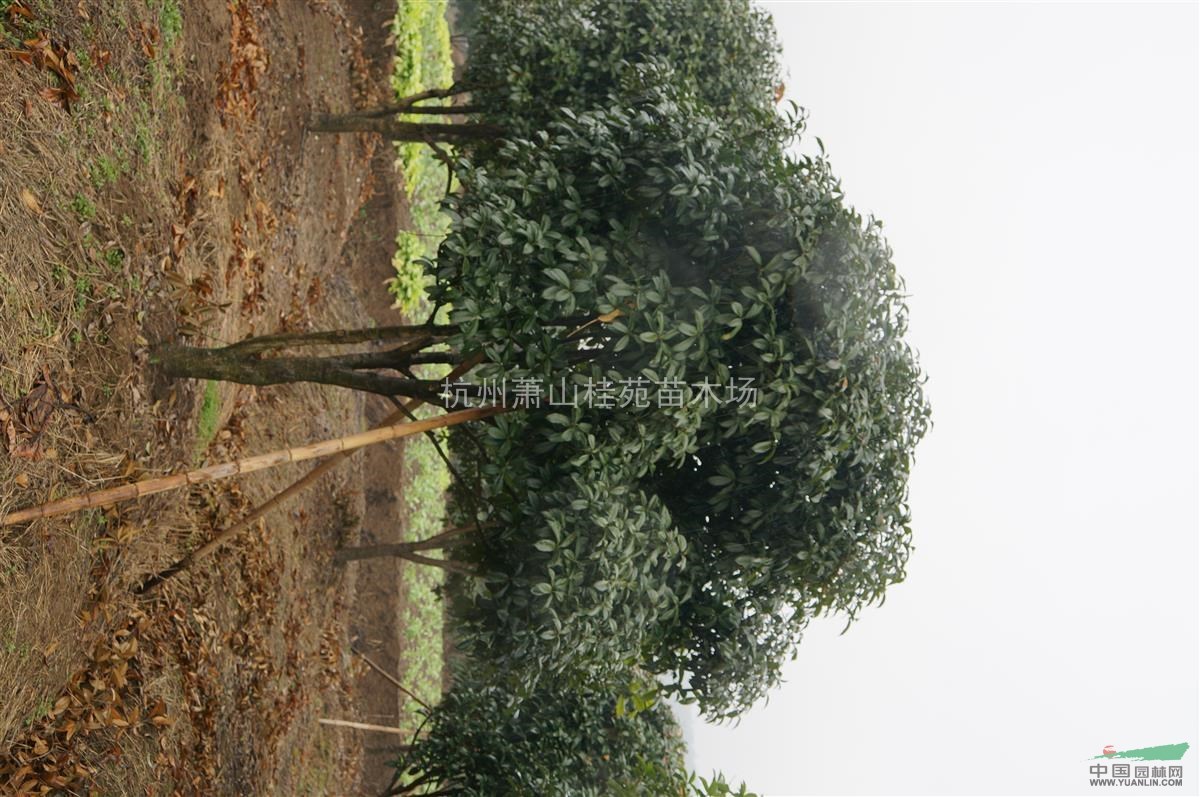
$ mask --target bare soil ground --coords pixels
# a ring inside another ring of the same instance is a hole
[[[0,400],[0,513],[86,490],[363,429],[389,409],[348,392],[313,386],[256,388],[165,382],[148,362],[153,343],[182,338],[215,346],[255,333],[365,325],[394,317],[382,285],[405,211],[388,147],[366,137],[312,135],[303,128],[309,113],[376,103],[386,95],[389,52],[383,29],[395,6],[371,0],[188,0],[85,0],[57,3],[9,0],[0,8]],[[395,725],[413,707],[350,653],[352,644],[385,668],[398,669],[404,605],[392,562],[338,569],[330,563],[335,547],[364,533],[380,541],[400,539],[405,527],[399,446],[361,455],[229,547],[145,599],[132,597],[129,586],[176,559],[307,471],[299,464],[219,486],[0,531],[0,793],[205,794],[375,794],[388,779],[389,739],[318,726],[319,716]]]

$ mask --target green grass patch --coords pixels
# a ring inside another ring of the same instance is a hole
[[[153,136],[148,125],[143,122],[139,122],[135,129],[135,147],[143,162],[149,162],[154,152],[154,148],[155,144]]]
[[[120,272],[123,266],[125,258],[124,252],[118,248],[111,248],[104,252],[103,257],[104,261],[111,271],[116,272]]]
[[[123,164],[119,158],[111,155],[102,155],[93,162],[90,170],[90,174],[93,185],[98,189],[115,183],[125,169]]]
[[[74,300],[73,304],[76,316],[81,316],[86,310],[92,298],[93,284],[89,275],[84,274],[76,277],[74,281]]]
[[[408,142],[397,144],[397,167],[403,173],[412,227],[398,234],[393,264],[397,273],[388,285],[397,307],[407,314],[423,316],[429,312],[426,294],[427,276],[423,259],[433,257],[450,224],[439,208],[446,191],[446,170],[427,145]],[[391,85],[399,98],[430,88],[450,86],[453,76],[449,30],[446,20],[446,0],[400,0],[394,23],[397,51]],[[431,705],[441,699],[443,663],[443,605],[437,593],[444,580],[443,570],[407,564],[401,573],[410,613],[405,619],[403,665],[407,687]],[[409,517],[408,538],[414,540],[430,537],[444,529],[450,474],[432,442],[423,435],[405,446],[405,467],[409,477],[404,498]],[[420,378],[438,378],[447,371],[447,366],[428,366],[418,369]],[[415,732],[418,716],[415,711],[408,714],[409,730]],[[416,412],[422,418],[434,413],[427,407]]]
[[[438,592],[444,581],[444,572],[437,568],[407,564],[402,571],[402,583],[407,595],[409,611],[405,624],[403,660],[407,687],[431,706],[440,700],[442,689],[443,655],[443,605]],[[446,500],[452,476],[433,443],[425,434],[411,440],[405,447],[405,467],[409,477],[404,496],[409,518],[407,540],[419,540],[433,536],[444,529],[447,515]],[[440,379],[450,368],[444,365],[418,366],[416,375],[423,379]],[[423,405],[415,414],[421,418],[437,415],[438,411]],[[435,433],[445,451],[445,429]],[[408,716],[414,723],[417,717],[415,710]]]
[[[427,278],[422,258],[432,258],[450,223],[439,211],[446,188],[446,170],[424,143],[404,142],[397,145],[398,167],[403,173],[410,212],[411,228],[398,234],[396,251],[393,261],[396,272],[388,286],[399,309],[410,314],[416,310],[425,294]],[[454,81],[449,29],[446,19],[446,0],[400,0],[394,24],[396,47],[392,87],[397,97],[403,97],[428,89],[448,86]]]
[[[181,9],[177,0],[157,0],[159,24],[164,49],[169,50],[177,40],[183,29],[183,22]]]
[[[205,451],[214,438],[217,432],[222,408],[218,382],[211,380],[206,381],[197,423],[196,443],[194,449],[194,459],[198,464],[202,459]]]
[[[71,206],[72,210],[84,221],[94,221],[96,217],[97,211],[96,206],[86,196],[81,193],[77,193],[72,201]]]

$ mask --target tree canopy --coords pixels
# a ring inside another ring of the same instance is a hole
[[[513,136],[529,136],[544,128],[551,117],[566,106],[580,113],[606,106],[624,77],[625,65],[657,60],[672,66],[671,80],[730,122],[751,115],[769,118],[779,82],[778,43],[769,13],[745,0],[668,0],[612,3],[605,0],[500,0],[484,4],[470,38],[470,55],[464,76],[485,121],[500,126]]]
[[[458,565],[448,588],[462,646],[502,694],[529,695],[539,689],[606,690],[633,667],[653,673],[665,691],[717,718],[736,716],[773,687],[809,620],[826,612],[854,616],[902,578],[911,547],[906,479],[930,415],[917,358],[906,342],[904,290],[879,224],[851,208],[825,157],[796,154],[804,117],[777,110],[778,48],[768,16],[745,1],[655,0],[621,3],[598,0],[499,1],[481,5],[467,70],[473,121],[441,126],[463,146],[448,163],[461,188],[444,203],[451,229],[431,263],[432,299],[451,319],[390,332],[402,344],[387,351],[323,357],[267,356],[256,343],[187,356],[175,373],[251,380],[301,378],[448,404],[456,394],[412,375],[416,363],[453,362],[510,409],[477,430],[457,427],[451,438],[461,472],[457,520],[477,531],[445,545]],[[397,116],[438,90],[378,112],[347,116],[325,128],[399,130]]]
[[[452,231],[437,256],[435,300],[453,306],[451,346],[483,355],[478,377],[533,381],[594,399],[597,385],[612,385],[614,400],[504,415],[482,439],[483,519],[495,525],[467,556],[487,566],[486,577],[460,585],[466,645],[508,665],[599,675],[611,668],[638,661],[670,677],[668,688],[716,716],[735,715],[773,686],[806,621],[825,610],[856,612],[903,576],[909,536],[904,487],[914,445],[924,432],[927,412],[915,358],[905,342],[902,287],[878,228],[847,208],[824,160],[788,155],[778,131],[801,132],[800,120],[731,130],[674,79],[668,64],[653,60],[626,68],[608,106],[581,113],[565,108],[536,136],[508,138],[480,164],[463,160],[463,193],[451,200]],[[575,337],[563,337],[549,322],[584,310],[619,317]],[[717,401],[700,400],[705,384],[715,385]],[[740,391],[753,390],[754,400],[726,400]],[[641,388],[646,401],[620,403]]]

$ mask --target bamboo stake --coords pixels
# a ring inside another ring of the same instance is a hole
[[[262,504],[253,509],[241,519],[166,569],[148,578],[134,589],[135,594],[144,594],[152,591],[173,576],[189,568],[196,562],[210,555],[279,505],[305,489],[354,453],[353,451],[342,451],[330,457],[315,467],[307,474]],[[389,427],[403,422],[408,414],[422,402],[418,399],[409,399],[396,411],[387,416],[377,428]],[[480,355],[476,355],[454,368],[445,378],[447,381],[456,379],[466,373],[483,359]]]
[[[407,736],[409,734],[402,729],[393,727],[350,721],[325,718],[320,718],[319,723],[323,725],[331,726],[352,728],[360,730],[371,731]]]
[[[427,710],[431,710],[429,704],[414,693],[402,685],[400,681],[381,667],[360,650],[357,647],[351,646],[351,650],[365,662],[372,669],[392,684],[400,691],[415,701]]]
[[[502,411],[498,406],[465,410],[425,420],[394,425],[343,437],[276,451],[226,463],[222,463],[179,474],[146,480],[56,501],[11,513],[0,519],[0,527],[111,505],[118,502],[270,468],[286,463],[308,460],[353,450],[384,441],[405,437],[492,416]]]

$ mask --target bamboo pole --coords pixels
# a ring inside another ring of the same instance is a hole
[[[196,562],[210,555],[279,505],[305,489],[343,461],[353,455],[354,451],[341,451],[316,466],[307,474],[262,504],[253,509],[239,520],[204,544],[164,570],[149,577],[134,589],[135,594],[144,594],[152,591],[173,576],[189,568]],[[389,427],[403,422],[408,414],[422,402],[418,399],[410,399],[394,412],[387,416],[377,428]],[[451,381],[465,374],[482,360],[481,355],[476,355],[451,370],[444,379]]]
[[[208,466],[184,473],[145,480],[55,501],[9,514],[0,519],[1,527],[105,506],[179,488],[249,473],[291,462],[298,462],[350,451],[384,441],[405,437],[488,417],[503,411],[499,406],[465,410],[425,420],[394,425],[343,437],[266,453],[235,461]]]
[[[402,729],[393,727],[350,721],[325,718],[320,718],[318,723],[328,726],[344,727],[368,731],[372,731],[407,736],[408,732]]]
[[[277,506],[304,489],[363,446],[489,416],[499,411],[494,407],[483,413],[478,408],[430,420],[442,422],[429,426],[430,421],[399,423],[421,400],[411,399],[384,420],[380,426],[369,432],[240,461],[204,468],[184,474],[148,480],[49,503],[0,517],[0,527],[107,505],[188,485],[267,468],[285,462],[329,456],[327,460],[205,544],[165,570],[150,577],[133,590],[139,594],[150,591],[168,579],[209,555]],[[257,459],[268,458],[281,453],[289,454],[328,444],[358,439],[397,428],[408,430],[373,439],[368,442],[300,456],[294,456],[249,468],[245,464]],[[596,323],[607,323],[624,314],[619,309],[585,321],[566,335],[568,339]],[[452,369],[445,379],[453,379],[467,372],[483,359],[479,354]],[[243,345],[263,342],[262,338],[243,341]],[[574,319],[564,319],[560,325],[574,326]],[[470,413],[470,418],[448,419]],[[430,560],[431,564],[443,565],[442,560]],[[226,469],[217,476],[211,472]],[[413,327],[396,328],[407,330]]]

